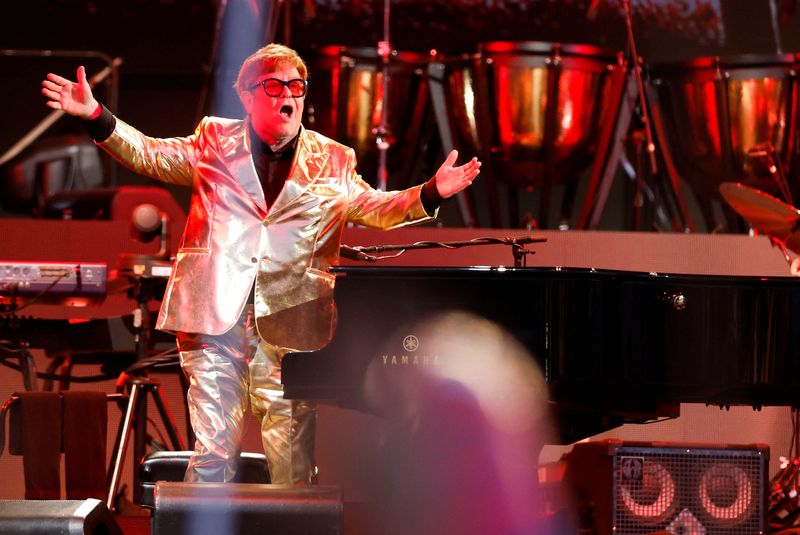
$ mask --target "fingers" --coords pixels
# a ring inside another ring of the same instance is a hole
[[[47,103],[48,106],[58,109],[61,109],[60,103],[61,97],[61,86],[52,81],[48,80],[43,80],[41,92],[46,98],[50,99]],[[53,106],[52,104],[55,100],[55,103],[59,103],[58,106]]]
[[[480,173],[481,162],[478,161],[477,158],[474,158],[462,166],[461,165],[461,170],[464,175],[465,179],[471,182]]]
[[[458,157],[458,150],[452,150],[448,155],[436,175],[437,184],[437,188],[442,196],[446,198],[470,186],[473,181],[480,172],[481,163],[475,156],[464,164],[460,166],[453,166]]]
[[[76,74],[78,83],[82,85],[88,85],[84,66],[79,66]]]
[[[458,151],[454,149],[448,155],[445,160],[444,165],[447,166],[453,166],[453,165],[456,161],[458,157]]]
[[[61,88],[62,87],[48,80],[43,80],[45,81],[42,81],[43,90],[48,90],[52,92],[57,93],[60,91]]]
[[[71,82],[59,76],[52,74],[48,74],[46,79],[42,81],[42,89],[41,91],[44,96],[54,101],[60,101],[62,96],[62,91],[65,86],[71,86]]]
[[[57,86],[62,86],[72,82],[69,81],[69,80],[58,75],[52,73],[48,73],[46,78],[53,83],[59,85]]]
[[[55,100],[60,100],[60,94],[57,90],[53,90],[46,87],[43,87],[41,91],[44,96],[50,99]]]

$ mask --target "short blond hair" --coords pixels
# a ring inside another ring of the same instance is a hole
[[[271,72],[282,66],[288,66],[296,68],[303,80],[307,79],[308,71],[305,63],[296,51],[284,45],[273,43],[261,48],[244,60],[238,75],[235,87],[238,94],[251,89],[258,77],[265,73]]]

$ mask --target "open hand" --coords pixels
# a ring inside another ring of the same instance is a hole
[[[80,66],[77,70],[77,83],[51,73],[42,82],[42,94],[49,99],[45,104],[54,109],[61,110],[68,114],[83,118],[89,118],[96,109],[98,105],[92,94],[91,88],[87,80],[84,67]]]
[[[439,194],[442,198],[447,198],[464,189],[469,186],[479,173],[481,162],[474,157],[468,162],[460,166],[453,166],[458,157],[458,150],[452,150],[448,155],[444,162],[437,171],[434,178],[436,187]]]

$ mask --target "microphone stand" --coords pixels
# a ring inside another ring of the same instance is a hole
[[[646,151],[648,155],[652,176],[657,174],[657,162],[650,120],[641,69],[641,64],[636,45],[632,23],[632,13],[630,0],[621,0],[624,9],[628,44],[631,56],[631,62],[636,83],[646,146]],[[641,213],[644,203],[643,195],[644,186],[640,165],[636,173],[636,190],[633,202],[635,229],[640,231]]]
[[[376,262],[382,258],[373,256],[369,253],[381,253],[389,251],[401,251],[395,257],[410,249],[426,249],[437,248],[454,249],[469,246],[501,244],[511,246],[514,259],[514,266],[518,268],[526,266],[526,256],[536,252],[525,249],[524,245],[532,243],[541,243],[546,242],[548,238],[526,236],[515,238],[509,237],[501,238],[483,237],[465,241],[436,242],[428,241],[417,242],[412,244],[368,246],[358,246],[352,247],[345,245],[340,245],[340,255],[349,259],[370,262]]]
[[[633,70],[637,85],[641,110],[641,116],[646,138],[646,147],[649,157],[652,174],[657,174],[657,165],[655,151],[655,145],[653,139],[645,92],[642,77],[640,59],[638,55],[632,25],[632,18],[630,0],[622,0],[625,13],[625,17],[628,37],[628,42],[632,58]]]

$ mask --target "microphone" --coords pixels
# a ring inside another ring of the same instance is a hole
[[[367,254],[357,249],[342,244],[340,247],[340,256],[352,260],[370,262],[376,262],[377,258],[373,256]]]

